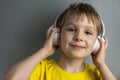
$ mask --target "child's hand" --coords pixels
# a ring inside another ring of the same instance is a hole
[[[91,54],[93,61],[96,66],[100,65],[105,64],[105,58],[106,52],[108,45],[108,40],[105,35],[104,38],[105,41],[104,41],[100,38],[98,39],[100,43],[100,48],[98,52],[99,53],[93,54]]]
[[[54,24],[51,26],[50,27],[47,31],[47,36],[46,34],[47,38],[43,47],[43,48],[50,53],[47,55],[52,55],[55,51],[55,50],[59,48],[59,46],[57,46],[53,45],[53,43],[54,37],[56,32],[61,32],[58,30],[52,30],[52,28],[53,28],[57,25]]]

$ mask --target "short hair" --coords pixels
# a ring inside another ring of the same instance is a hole
[[[88,21],[92,21],[93,23],[97,28],[97,34],[98,36],[101,32],[101,30],[102,24],[101,19],[99,15],[93,6],[89,4],[85,3],[73,3],[75,4],[71,4],[68,8],[64,10],[65,11],[61,13],[58,17],[56,23],[57,26],[61,26],[59,27],[62,28],[67,20],[68,20],[70,16],[80,16],[81,17],[85,15],[88,19]]]

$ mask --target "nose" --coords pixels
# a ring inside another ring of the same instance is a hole
[[[84,35],[81,31],[77,31],[75,34],[74,39],[74,41],[78,41],[77,42],[85,40],[84,39]]]

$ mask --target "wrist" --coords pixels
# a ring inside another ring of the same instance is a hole
[[[106,63],[104,62],[99,63],[95,64],[97,68],[100,68],[98,69],[105,67],[106,65]]]
[[[96,57],[93,61],[96,66],[101,66],[106,64],[105,60],[103,59],[96,59]]]
[[[52,55],[53,53],[53,51],[52,50],[45,47],[43,47],[39,50],[42,50],[43,54],[47,55],[48,56]]]

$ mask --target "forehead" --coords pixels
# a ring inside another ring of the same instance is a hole
[[[97,26],[93,23],[92,19],[91,19],[85,15],[71,15],[70,18],[69,16],[65,22],[65,24],[73,23],[77,23],[81,22],[87,24],[85,25],[89,24],[87,25]]]

